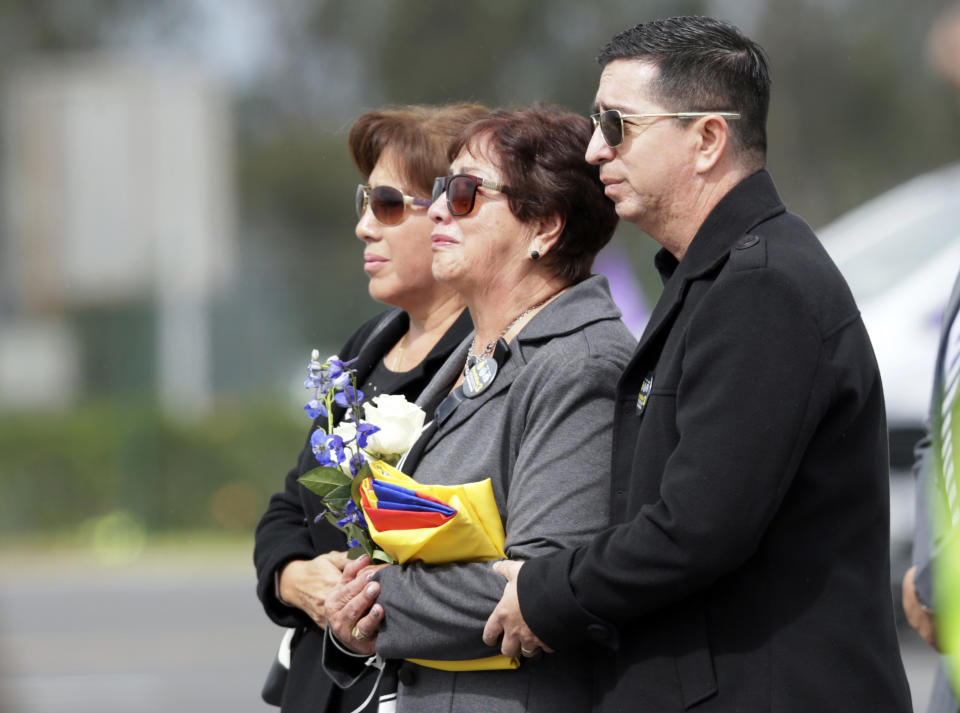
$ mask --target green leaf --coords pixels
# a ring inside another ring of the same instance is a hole
[[[320,466],[302,475],[298,480],[304,487],[321,496],[325,496],[338,487],[350,484],[352,480],[350,476],[342,472],[340,469],[326,466]]]
[[[361,480],[372,476],[372,470],[368,462],[364,462],[354,479],[355,480]]]
[[[351,489],[350,485],[341,485],[330,491],[323,499],[325,505],[334,510],[345,511],[348,502],[351,500]]]
[[[357,541],[359,545],[350,551],[356,550],[358,554],[366,554],[372,558],[374,551],[373,544],[367,531],[354,523],[348,523],[343,529],[347,536]]]
[[[354,523],[349,523],[345,525],[344,530],[348,537],[355,539],[363,545],[370,542],[367,532],[362,528]]]
[[[368,465],[364,464],[351,484],[351,496],[359,508],[361,503],[360,487],[363,481],[368,478],[372,477],[372,472]]]
[[[374,561],[378,561],[387,563],[392,564],[397,561],[390,555],[382,550],[374,548],[371,558]]]

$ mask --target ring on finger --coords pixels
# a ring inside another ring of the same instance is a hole
[[[357,640],[363,640],[367,638],[366,635],[361,632],[358,625],[355,625],[351,632],[352,637]]]
[[[521,646],[520,648],[521,654],[525,657],[531,657],[536,653],[536,649],[529,650]]]

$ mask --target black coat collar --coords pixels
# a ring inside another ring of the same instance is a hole
[[[655,255],[655,264],[664,282],[664,290],[641,337],[635,355],[641,355],[670,322],[682,305],[688,283],[711,272],[725,262],[731,249],[739,237],[761,223],[786,210],[778,195],[772,179],[766,170],[761,170],[744,179],[719,201],[703,223],[692,240],[681,262],[664,248]]]
[[[757,225],[774,216],[785,211],[772,179],[766,170],[761,170],[744,179],[722,198],[707,217],[692,240],[683,259],[679,261],[665,249],[660,249],[655,258],[655,264],[665,283],[675,277],[682,281],[694,279],[713,269],[718,260],[725,259],[737,239]]]
[[[409,315],[398,308],[385,314],[383,318],[383,326],[362,345],[358,347],[359,351],[358,358],[353,367],[356,372],[358,383],[363,384],[379,362],[402,337],[409,327]],[[435,372],[473,327],[468,310],[464,309],[422,362],[427,373]],[[348,358],[354,355],[344,355]]]

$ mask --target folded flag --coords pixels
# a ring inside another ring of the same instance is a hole
[[[361,488],[361,502],[368,519],[380,531],[439,526],[453,517],[457,511],[436,498],[424,492],[418,492],[409,488],[373,479],[371,486],[375,498],[370,498],[367,489]]]
[[[421,484],[386,463],[376,461],[369,463],[373,476],[362,481],[359,487],[361,504],[373,541],[399,563],[419,560],[431,564],[493,560],[506,558],[504,550],[505,534],[494,496],[490,479],[452,486]],[[457,671],[499,670],[519,667],[518,659],[497,655],[484,658],[460,661],[408,660],[421,665],[442,670]]]
[[[456,485],[435,485],[421,484],[386,463],[375,461],[369,463],[373,476],[362,481],[359,487],[361,504],[372,540],[399,563],[419,560],[432,564],[494,560],[506,557],[504,550],[505,533],[493,493],[491,479]]]

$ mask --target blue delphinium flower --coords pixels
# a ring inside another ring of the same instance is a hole
[[[317,461],[324,466],[337,466],[345,460],[347,456],[344,452],[344,447],[343,440],[340,436],[334,435],[328,435],[321,430],[323,429],[316,429],[310,437],[311,447]]]
[[[343,440],[341,436],[335,435],[331,435],[327,437],[327,447],[329,451],[331,460],[334,464],[338,465],[346,460],[348,456],[345,452]]]
[[[340,390],[350,384],[351,380],[351,373],[344,362],[335,357],[331,357],[328,361],[328,370],[327,375],[333,387]]]
[[[347,462],[352,476],[356,476],[360,470],[367,461],[362,451],[358,451],[349,456]]]
[[[340,527],[344,527],[348,524],[352,523],[364,528],[368,528],[362,511],[351,499],[347,504],[345,511],[345,516],[336,522]]]
[[[317,461],[322,465],[329,465],[329,451],[327,443],[327,434],[321,429],[317,429],[310,436],[311,449],[314,454]]]
[[[319,354],[318,350],[314,349],[311,354],[311,359],[308,364],[307,377],[304,383],[304,388],[312,388],[316,389],[322,386],[326,378],[323,367],[323,363],[319,361]]]
[[[340,360],[337,355],[332,355],[326,362],[328,369],[328,375],[331,380],[336,382],[339,381],[338,386],[349,382],[349,367],[357,361],[358,357],[347,361]],[[343,380],[344,375],[346,375],[346,380]]]
[[[321,416],[326,417],[328,413],[325,402],[314,398],[303,407],[307,414],[311,419],[315,419]]]
[[[356,440],[359,448],[363,449],[367,447],[367,441],[370,436],[381,430],[380,427],[362,421],[357,427]]]
[[[334,399],[335,403],[344,408],[357,407],[357,409],[364,398],[364,392],[350,385],[346,385],[334,395]]]
[[[333,355],[326,361],[330,378],[335,379],[341,375],[344,369],[344,365],[337,355]]]
[[[314,391],[314,398],[303,407],[310,419],[329,416],[329,408],[332,401],[345,408],[359,409],[359,405],[363,398],[363,393],[357,390],[351,385],[354,378],[354,372],[349,368],[357,359],[342,361],[334,354],[324,362],[320,361],[318,350],[313,349],[307,371],[304,387]]]

